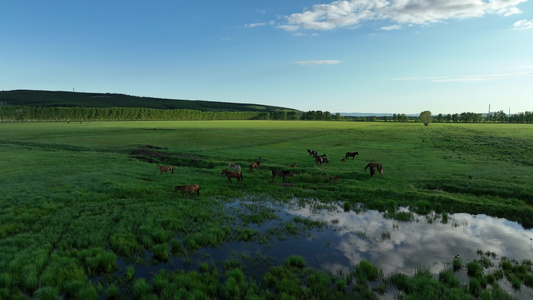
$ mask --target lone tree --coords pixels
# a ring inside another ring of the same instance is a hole
[[[424,111],[420,113],[420,118],[419,116],[420,121],[424,123],[425,126],[428,126],[431,120],[431,112],[429,111]]]

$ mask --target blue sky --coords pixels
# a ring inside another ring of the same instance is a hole
[[[287,1],[232,0],[158,1],[123,0],[110,1],[32,0],[18,1],[0,0],[0,90],[28,89],[118,93],[162,98],[252,103],[289,107],[305,111],[405,113],[418,113],[426,109],[435,113],[487,112],[488,108],[514,113],[533,110],[533,0],[370,0],[336,1],[295,0]]]

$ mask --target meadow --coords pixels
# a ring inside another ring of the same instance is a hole
[[[296,252],[279,266],[268,266],[257,279],[247,274],[246,259],[226,261],[222,266],[207,259],[192,270],[166,270],[147,276],[136,275],[137,265],[162,264],[178,257],[185,261],[199,249],[224,247],[228,242],[260,241],[304,234],[306,228],[323,226],[297,218],[274,231],[260,232],[253,226],[278,218],[268,207],[228,210],[228,204],[245,197],[275,204],[295,199],[341,204],[345,210],[376,209],[400,220],[405,214],[396,212],[401,205],[421,214],[435,212],[444,215],[457,212],[495,216],[517,222],[526,228],[533,228],[533,126],[525,124],[430,124],[427,128],[420,123],[281,121],[167,121],[163,122],[0,123],[0,180],[2,184],[0,202],[0,298],[24,298],[54,299],[58,297],[95,299],[100,297],[117,298],[250,298],[254,299],[303,298],[331,299],[357,296],[366,299],[375,299],[391,286],[408,298],[418,292],[475,297],[505,295],[497,286],[497,278],[487,285],[488,274],[473,271],[469,285],[458,284],[452,270],[436,279],[422,269],[411,277],[403,274],[384,279],[372,264],[362,260],[349,274],[329,274],[306,267],[305,261]],[[500,264],[507,277],[531,287],[533,278],[530,261]],[[229,182],[221,173],[231,163],[242,165],[243,183]],[[186,198],[174,191],[175,185],[199,184],[200,196]],[[280,177],[272,178],[272,169],[293,170],[296,174],[283,185]],[[383,164],[384,174],[372,177],[364,168],[370,161]],[[327,154],[330,164],[318,165],[306,149]],[[160,174],[157,165],[174,165],[174,174]],[[261,169],[248,173],[248,165],[260,158]],[[355,151],[360,155],[342,161],[346,153]],[[341,177],[336,182],[329,182],[329,176]]]

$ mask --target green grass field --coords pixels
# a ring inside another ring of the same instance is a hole
[[[151,283],[127,275],[136,264],[143,261],[145,250],[153,254],[154,263],[169,261],[169,257],[185,256],[199,248],[220,246],[224,241],[247,240],[255,233],[246,224],[258,219],[274,217],[267,212],[248,216],[231,215],[221,209],[224,204],[238,198],[255,195],[266,201],[286,201],[295,197],[343,204],[348,209],[361,202],[368,209],[393,210],[398,206],[409,206],[413,211],[446,213],[463,212],[501,217],[518,222],[527,228],[533,227],[533,126],[524,124],[431,124],[427,128],[420,123],[269,121],[193,121],[187,122],[17,123],[0,123],[0,180],[2,184],[0,202],[0,299],[33,296],[44,300],[58,296],[93,299],[100,295],[112,297],[124,293],[137,298],[164,297],[175,279],[184,275],[191,282],[179,297],[216,298],[249,297],[267,292],[273,297],[285,294],[300,297],[319,291],[291,291],[292,285],[301,286],[298,275],[321,282],[322,272],[302,270],[302,262],[292,264],[293,259],[277,269],[265,270],[263,281],[257,285],[237,268],[221,274],[210,264],[193,273],[157,274]],[[244,183],[229,183],[220,173],[230,162],[242,165]],[[175,185],[194,184],[200,185],[200,196],[184,199],[180,193],[172,193]],[[288,169],[296,161],[295,176],[287,178],[288,184],[282,185],[279,176],[272,185],[271,169]],[[332,288],[340,299],[345,296],[340,287],[351,282],[327,275],[332,282],[323,289]],[[363,168],[369,161],[383,164],[384,175],[371,177]],[[306,149],[328,154],[330,165],[317,165]],[[262,157],[261,170],[248,173],[248,164]],[[174,174],[160,174],[157,164],[174,166]],[[293,281],[286,289],[278,288],[276,278],[288,278]],[[376,294],[368,287],[355,285],[354,292]],[[360,155],[342,162],[346,152],[358,151]],[[130,269],[121,271],[116,259],[124,260]],[[328,182],[329,176],[341,177],[338,182]]]

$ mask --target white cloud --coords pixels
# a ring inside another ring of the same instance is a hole
[[[523,30],[532,29],[533,27],[533,19],[529,20],[524,19],[518,21],[513,24],[514,30]]]
[[[245,27],[251,28],[255,27],[264,26],[267,24],[263,22],[261,23],[255,23],[249,24],[245,24]]]
[[[382,30],[389,31],[393,30],[397,30],[401,28],[401,25],[390,25],[392,26],[381,27],[380,29]]]
[[[449,19],[464,19],[483,16],[489,14],[495,14],[507,16],[522,12],[516,6],[529,0],[493,0],[488,2],[477,0],[394,0],[390,1],[384,0],[342,0],[324,4],[314,5],[311,9],[285,16],[286,23],[278,27],[288,31],[294,31],[302,29],[319,30],[330,30],[343,27],[354,27],[367,20],[387,20],[397,24],[427,24],[439,22]],[[389,26],[384,28],[398,29]]]
[[[295,62],[295,64],[302,65],[328,65],[337,64],[341,62],[337,60],[313,60],[311,61],[301,61]]]

